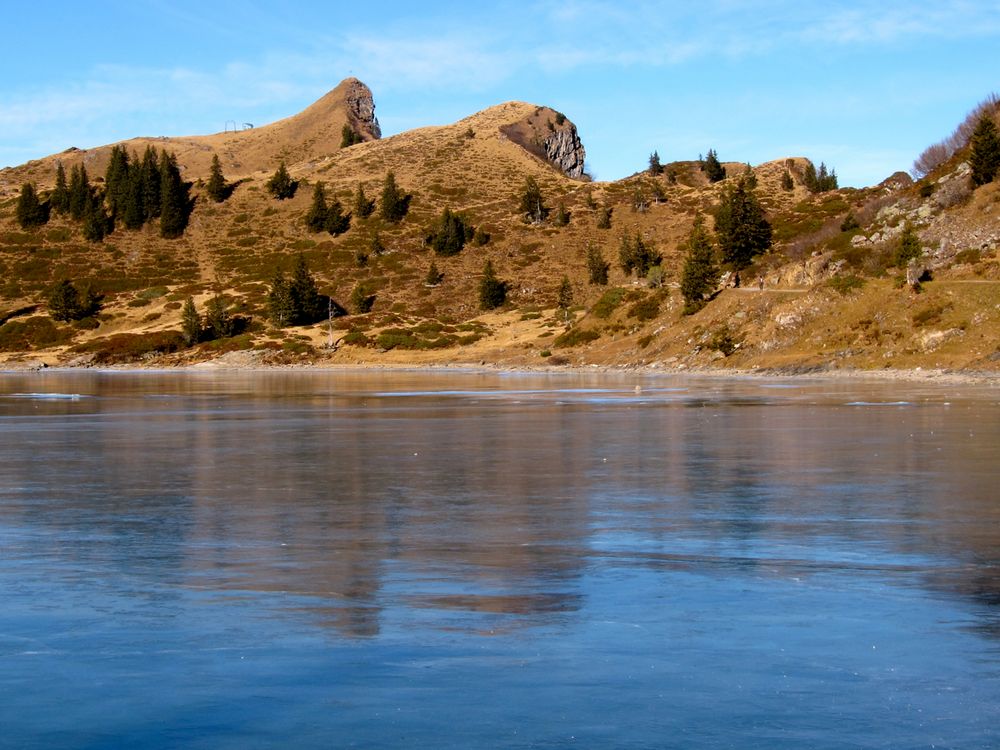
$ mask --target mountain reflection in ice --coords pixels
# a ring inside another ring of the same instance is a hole
[[[360,746],[493,747],[498,728],[523,727],[505,746],[562,746],[571,734],[590,746],[673,746],[850,747],[862,738],[895,747],[940,736],[961,747],[1000,743],[995,713],[1000,701],[1000,505],[996,500],[1000,407],[995,389],[968,386],[660,378],[637,375],[507,375],[483,373],[51,373],[0,376],[0,588],[7,596],[0,618],[0,691],[9,698],[0,715],[15,746],[101,744],[238,746],[249,734],[265,745],[291,731],[306,746],[349,737]],[[461,708],[469,720],[462,730],[437,717]],[[55,719],[41,709],[62,699],[74,706]],[[156,713],[167,711],[171,735],[156,734]],[[399,712],[395,723],[380,720],[388,703]],[[908,706],[887,722],[886,706]],[[184,654],[180,673],[168,654]]]

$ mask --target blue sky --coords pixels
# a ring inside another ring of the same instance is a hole
[[[872,185],[897,170],[906,170],[924,147],[946,136],[973,106],[1000,85],[1000,2],[895,0],[810,3],[785,0],[614,3],[597,1],[460,3],[361,3],[297,2],[287,11],[282,3],[251,0],[101,0],[88,4],[56,0],[44,5],[21,3],[5,11],[5,39],[0,51],[0,166],[16,164],[73,146],[89,147],[137,135],[182,135],[221,131],[228,120],[263,124],[297,112],[351,74],[371,85],[384,135],[424,125],[448,123],[502,101],[517,99],[555,107],[576,123],[588,152],[589,168],[597,179],[617,179],[643,168],[655,148],[663,161],[693,158],[713,147],[722,159],[756,163],[798,154],[835,166],[843,185]]]

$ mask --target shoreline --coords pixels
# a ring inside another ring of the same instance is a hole
[[[347,363],[269,364],[226,361],[225,356],[217,359],[188,365],[160,366],[129,365],[98,367],[76,366],[50,366],[40,362],[0,363],[0,375],[55,372],[60,373],[88,372],[125,373],[180,373],[184,374],[242,372],[383,372],[472,373],[580,375],[584,374],[657,376],[763,380],[768,379],[857,381],[866,380],[889,382],[933,383],[1000,387],[1000,372],[913,368],[872,370],[852,369],[811,369],[807,371],[795,367],[739,369],[707,368],[671,368],[654,365],[509,365],[502,363],[398,363]]]

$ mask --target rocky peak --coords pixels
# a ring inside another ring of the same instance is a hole
[[[584,178],[584,171],[585,151],[575,126],[569,123],[569,127],[559,129],[550,134],[543,142],[547,159],[569,177],[576,179]]]
[[[580,139],[575,125],[562,114],[546,107],[536,107],[532,114],[516,122],[505,125],[500,128],[502,134],[529,152],[551,164],[567,176],[574,179],[581,179],[585,178],[584,167],[586,152]]]
[[[356,129],[362,133],[366,133],[375,139],[379,139],[381,135],[380,127],[375,114],[375,106],[372,93],[368,86],[356,79],[348,79],[345,84],[344,100],[347,106],[348,115]]]

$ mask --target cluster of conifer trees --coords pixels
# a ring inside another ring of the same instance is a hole
[[[279,269],[272,281],[268,299],[268,310],[270,319],[278,326],[299,325],[313,323],[323,318],[327,311],[323,297],[319,294],[315,281],[310,272],[305,258],[299,254],[290,279],[285,276],[283,271]]]
[[[835,170],[828,170],[827,166],[822,161],[818,171],[810,161],[805,168],[803,178],[803,182],[808,190],[813,193],[820,193],[838,189],[838,179]]]
[[[327,202],[324,182],[317,182],[314,188],[313,199],[310,209],[305,218],[307,227],[314,232],[326,231],[335,236],[347,231],[350,227],[351,219],[351,213],[344,214],[342,204],[334,197],[331,202]]]
[[[685,313],[692,313],[704,306],[706,299],[717,286],[722,265],[737,273],[750,265],[756,256],[766,251],[772,245],[772,229],[756,194],[756,178],[749,169],[724,190],[719,204],[715,211],[715,239],[705,227],[701,216],[697,218],[687,241],[687,253],[682,273],[681,289],[685,302]]]
[[[619,251],[619,261],[622,269],[627,275],[634,271],[639,278],[645,278],[652,267],[661,263],[662,257],[654,248],[643,239],[638,231],[632,236],[626,231],[622,239]]]
[[[324,182],[317,182],[314,188],[312,202],[305,218],[305,225],[313,232],[326,231],[335,236],[344,233],[350,228],[352,217],[366,219],[376,211],[376,200],[368,198],[363,186],[359,184],[352,199],[352,212],[345,213],[343,206],[336,197],[328,198]],[[406,216],[412,196],[400,189],[392,172],[388,172],[384,180],[379,209],[379,218],[388,223],[398,223]],[[268,182],[269,191],[279,200],[291,197],[295,193],[287,187],[294,184],[297,188],[297,182],[292,181],[283,163]]]
[[[702,160],[700,157],[701,168],[711,183],[718,182],[726,178],[727,174],[725,168],[719,160],[715,149],[709,149],[707,156]]]
[[[57,165],[55,187],[44,201],[40,198],[34,186],[28,182],[23,185],[17,208],[17,219],[24,229],[47,223],[51,212],[82,222],[83,235],[88,241],[99,242],[119,225],[129,229],[139,229],[148,222],[158,221],[161,235],[166,238],[181,237],[186,227],[194,203],[189,195],[190,185],[182,180],[175,155],[165,150],[160,152],[148,145],[141,159],[134,153],[130,156],[125,146],[113,146],[103,188],[92,186],[85,164],[73,165],[68,179],[62,162]]]
[[[159,152],[150,144],[140,160],[134,152],[131,157],[124,146],[113,147],[105,178],[105,200],[112,222],[121,222],[127,229],[137,229],[150,221],[159,220],[160,232],[164,238],[176,238],[181,236],[186,228],[193,204],[189,196],[190,185],[182,180],[175,155],[165,150]]]
[[[233,317],[225,300],[221,295],[217,294],[207,301],[204,316],[199,314],[192,297],[187,297],[182,310],[182,335],[186,344],[191,346],[200,342],[233,336],[241,330],[246,324],[247,320],[241,317]]]

